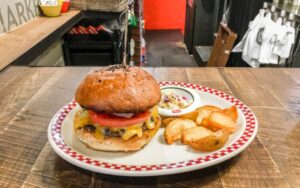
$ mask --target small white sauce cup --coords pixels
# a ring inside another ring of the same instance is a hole
[[[187,108],[181,109],[178,110],[178,109],[175,110],[162,108],[158,106],[158,111],[161,116],[168,117],[173,117],[178,116],[189,113],[195,110],[196,110],[196,108],[200,106],[201,102],[201,99],[198,93],[195,91],[191,89],[178,86],[163,86],[162,88],[161,86],[161,91],[169,91],[180,97],[182,97],[184,96],[188,98],[188,100],[192,102]]]

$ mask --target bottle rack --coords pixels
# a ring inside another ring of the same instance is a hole
[[[287,62],[286,66],[291,67],[300,67],[300,6],[296,7],[291,5],[291,4],[286,5],[275,3],[270,3],[269,6],[275,6],[277,11],[280,12],[283,10],[287,12],[288,14],[292,13],[295,15],[294,19],[295,25],[294,25],[296,33],[295,42],[295,43],[292,50],[291,55]]]
[[[280,60],[278,61],[278,65],[262,65],[265,66],[276,66],[293,67],[295,66],[300,67],[300,41],[299,43],[300,35],[300,12],[292,6],[290,5],[288,6],[276,3],[269,3],[265,2],[263,8],[270,10],[271,12],[274,11],[277,13],[278,17],[283,16],[283,18],[287,21],[293,22],[292,23],[292,25],[295,29],[295,33],[296,37],[295,38],[295,42],[292,48],[290,56],[288,59],[286,59],[284,64],[280,64]]]

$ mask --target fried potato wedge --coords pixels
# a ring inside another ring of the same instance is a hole
[[[210,132],[204,128],[205,129],[197,130],[200,131],[204,132],[202,133],[198,133],[199,137],[197,139],[195,136],[195,140],[190,141],[190,143],[191,147],[197,150],[202,151],[214,151],[219,149],[224,146],[227,141],[229,137],[229,132],[226,130],[220,130],[216,132]]]
[[[183,130],[182,138],[181,139],[182,143],[187,145],[191,143],[193,141],[198,140],[202,138],[208,137],[214,134],[212,131],[204,127],[200,126],[196,127],[190,128],[189,129]]]
[[[171,122],[174,120],[179,119],[177,118],[166,118],[162,120],[162,123],[165,127],[166,126]]]
[[[210,105],[206,105],[204,106],[203,106],[199,108],[198,109],[198,115],[196,119],[196,123],[199,125],[202,125],[202,121],[210,116],[211,113],[215,111],[219,111],[223,110],[218,107]]]
[[[176,141],[181,139],[183,131],[183,130],[195,127],[198,125],[193,121],[188,119],[179,119],[178,117],[178,119],[171,121],[166,127],[164,133],[164,137],[167,144],[172,144]]]
[[[201,123],[201,126],[208,127],[209,127],[209,118],[211,116],[209,116],[205,118],[204,118]]]
[[[221,129],[225,129],[230,133],[232,133],[236,131],[237,125],[236,121],[235,121],[230,117],[224,113],[222,112],[212,112],[207,121],[207,123],[201,125],[215,132]]]
[[[189,119],[193,121],[196,121],[198,114],[198,109],[195,110],[189,113],[179,116],[180,118]]]
[[[222,112],[228,116],[232,118],[232,120],[237,121],[238,117],[238,112],[236,106],[232,106],[229,108],[223,109]]]

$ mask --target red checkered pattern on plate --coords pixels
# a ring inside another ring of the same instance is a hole
[[[67,115],[77,104],[75,101],[73,101],[62,108],[56,115],[52,124],[52,136],[54,141],[59,148],[65,153],[71,157],[77,160],[87,164],[108,169],[122,170],[129,171],[151,171],[167,169],[178,168],[195,165],[215,160],[228,154],[233,152],[243,146],[251,137],[254,133],[256,123],[254,115],[248,107],[240,101],[229,95],[223,92],[214,89],[199,85],[189,83],[173,82],[160,82],[160,86],[173,85],[180,86],[189,88],[194,89],[212,94],[222,98],[230,102],[239,108],[243,113],[246,119],[246,127],[242,135],[238,138],[236,142],[225,148],[216,152],[205,157],[195,159],[176,163],[162,164],[158,165],[138,166],[131,165],[113,164],[108,163],[88,158],[73,150],[67,146],[61,136],[61,126],[63,121]]]

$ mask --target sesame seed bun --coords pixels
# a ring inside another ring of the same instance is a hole
[[[160,87],[154,78],[147,72],[137,67],[133,67],[118,65],[113,65],[90,73],[81,83],[76,92],[75,99],[82,107],[100,112],[111,113],[136,113],[145,111],[156,105],[160,100],[161,96]]]

